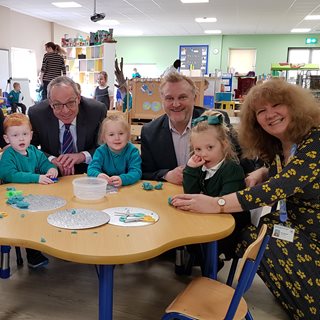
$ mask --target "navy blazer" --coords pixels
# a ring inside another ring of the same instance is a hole
[[[171,132],[169,126],[169,121],[168,116],[165,114],[158,118],[144,125],[141,132],[141,146],[142,168],[142,179],[149,180],[162,180],[163,176],[169,171],[177,167],[177,160],[176,156]],[[200,116],[205,110],[204,108],[194,107],[192,119]]]
[[[33,137],[31,143],[36,146],[40,146],[42,151],[48,156],[59,156],[61,151],[61,147],[59,139],[59,122],[49,104],[48,100],[45,100],[29,108],[28,114],[32,125],[33,133]],[[92,155],[98,146],[98,136],[100,125],[106,115],[105,105],[102,103],[92,99],[81,97],[76,125],[77,139],[77,146],[78,152],[87,151]],[[87,165],[83,163],[75,165],[75,173],[85,173],[87,170]]]

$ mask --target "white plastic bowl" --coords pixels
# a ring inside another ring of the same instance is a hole
[[[85,200],[98,200],[103,198],[106,194],[107,181],[103,179],[94,177],[80,177],[82,178],[77,178],[72,181],[73,185],[73,190],[74,194],[78,199]]]

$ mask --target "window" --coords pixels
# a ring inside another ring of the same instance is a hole
[[[24,88],[25,89],[23,93],[25,98],[24,102],[27,106],[27,107],[33,104],[33,100],[30,100],[30,96],[34,100],[36,95],[37,79],[37,75],[36,58],[34,50],[27,49],[21,48],[17,48],[11,47],[11,70],[12,70],[11,74],[13,79],[17,79],[17,82],[22,82],[18,79],[25,80],[29,80],[25,82],[30,84],[28,89],[26,85]],[[29,89],[28,93],[26,91]]]
[[[320,48],[288,48],[288,63],[299,64],[303,63],[308,64],[319,64],[320,58]],[[302,74],[307,72],[312,75],[317,75],[318,73],[319,72],[315,70],[313,71],[304,70],[306,71],[293,70],[289,70],[287,74],[287,78],[289,82],[294,83],[299,82],[299,79],[303,80],[304,76],[306,76],[306,74]]]
[[[229,49],[229,60],[228,67],[231,73],[235,74],[236,73],[240,74],[245,75],[250,71],[255,71],[256,61],[256,49]]]

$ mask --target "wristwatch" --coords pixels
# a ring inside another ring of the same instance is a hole
[[[224,207],[226,203],[226,200],[223,198],[218,198],[218,201],[217,202],[220,207],[220,212],[224,213],[222,212],[224,212]]]

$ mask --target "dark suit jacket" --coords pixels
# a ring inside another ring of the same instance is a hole
[[[162,177],[169,171],[177,167],[177,160],[174,148],[172,137],[169,126],[169,121],[168,116],[165,114],[158,118],[144,125],[141,132],[141,146],[142,168],[142,179],[149,180],[163,180]],[[194,109],[192,118],[198,118],[205,110],[204,108],[196,107]]]
[[[61,151],[61,147],[59,139],[59,121],[55,116],[47,100],[45,100],[29,108],[28,114],[33,128],[33,133],[32,144],[36,146],[40,146],[42,151],[48,156],[59,156]],[[77,144],[78,152],[87,151],[92,155],[98,146],[97,140],[100,125],[106,115],[106,110],[104,104],[95,100],[81,97],[77,119],[76,127],[77,135]],[[75,166],[76,173],[85,173],[87,170],[87,165],[83,163]]]

